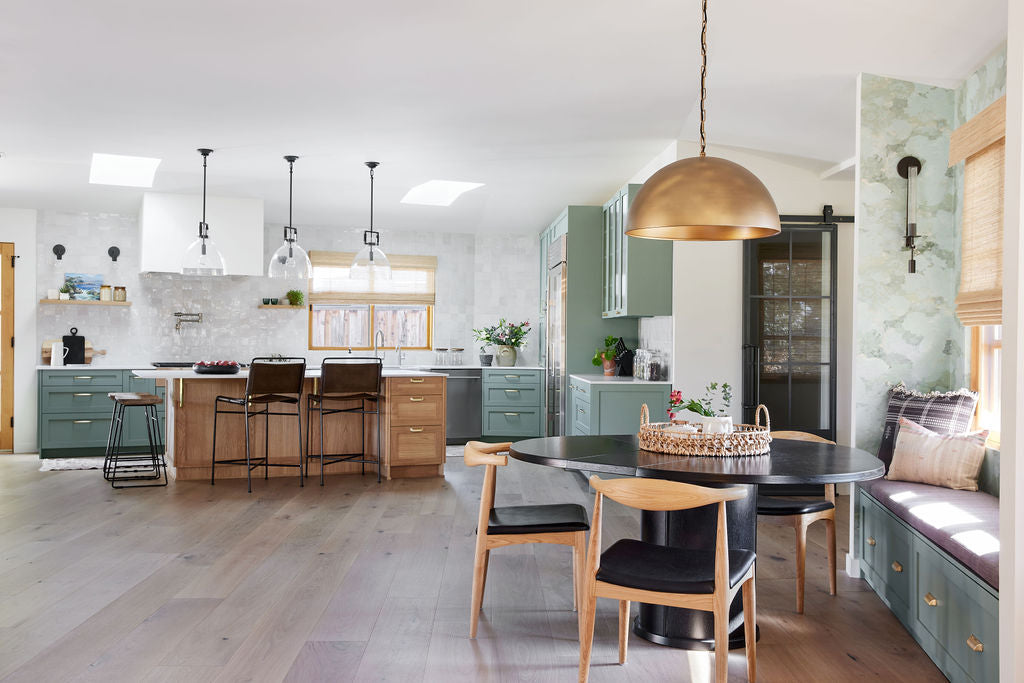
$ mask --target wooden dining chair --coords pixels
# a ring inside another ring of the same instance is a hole
[[[737,591],[742,591],[748,681],[756,679],[756,627],[754,574],[755,554],[752,550],[729,550],[727,542],[726,502],[743,498],[748,494],[742,487],[712,488],[665,480],[634,478],[603,480],[594,475],[589,482],[596,492],[582,594],[579,682],[586,683],[589,675],[597,597],[619,600],[618,620],[619,664],[626,663],[630,607],[631,601],[712,612],[714,617],[715,649],[715,681],[723,683],[728,679],[729,609]],[[641,510],[662,511],[684,510],[714,504],[718,505],[716,537],[714,550],[676,548],[630,539],[619,540],[601,554],[602,510],[605,496],[623,505]]]
[[[825,484],[825,499],[796,500],[765,495],[757,495],[757,514],[769,523],[793,527],[796,535],[796,563],[797,567],[796,590],[796,610],[800,615],[804,613],[806,546],[807,529],[813,523],[820,520],[826,523],[826,543],[827,547],[830,595],[836,595],[836,543],[835,520],[835,484]],[[795,431],[776,431],[771,433],[772,439],[793,440],[822,443],[835,445],[835,442],[810,433]]]
[[[497,468],[506,466],[511,443],[492,444],[470,441],[465,446],[464,461],[467,466],[486,466],[478,518],[472,592],[470,638],[476,638],[479,614],[481,610],[491,549],[509,545],[531,543],[544,543],[570,546],[573,550],[573,609],[576,610],[580,599],[581,579],[586,549],[586,533],[589,528],[585,507],[577,504],[558,504],[494,507]]]

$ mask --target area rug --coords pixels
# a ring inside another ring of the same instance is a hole
[[[39,471],[43,472],[52,471],[84,470],[101,469],[104,461],[104,457],[78,457],[74,458],[54,458],[42,459]]]

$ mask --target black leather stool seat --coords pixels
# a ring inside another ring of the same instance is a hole
[[[589,530],[589,525],[585,508],[577,504],[551,504],[549,505],[540,505],[497,507],[491,510],[488,523],[488,534],[519,534],[542,533],[575,532]]]
[[[290,396],[274,394],[253,395],[248,401],[253,404],[263,404],[278,403],[295,404],[299,403],[299,399],[294,396]],[[243,397],[236,397],[218,396],[216,400],[236,405],[244,405],[247,400]]]
[[[820,499],[800,500],[792,500],[758,495],[757,500],[757,515],[782,516],[808,514],[833,509],[835,505],[827,500]]]
[[[663,546],[632,539],[624,539],[615,543],[601,555],[600,565],[596,578],[600,581],[627,587],[660,592],[691,594],[710,594],[714,592],[715,554],[714,550],[693,550]],[[734,587],[741,577],[749,570],[755,559],[754,551],[729,549],[730,587]]]

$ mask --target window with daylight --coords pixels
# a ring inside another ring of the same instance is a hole
[[[379,330],[383,335],[383,347],[429,350],[432,346],[432,323],[435,288],[436,257],[389,255],[392,271],[392,279],[354,279],[350,277],[349,267],[354,257],[354,253],[310,251],[313,272],[309,285],[309,349],[342,349],[365,350],[373,348],[374,337]]]
[[[1000,405],[1002,349],[1002,325],[987,325],[972,327],[972,338],[971,389],[979,394],[976,416],[976,429],[988,429],[990,433],[988,443],[990,447],[998,449],[1000,441]]]

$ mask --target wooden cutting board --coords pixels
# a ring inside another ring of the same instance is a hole
[[[42,365],[49,365],[51,358],[51,349],[53,343],[62,343],[60,339],[44,340],[41,351]],[[107,351],[94,349],[90,341],[86,340],[84,343],[85,351],[85,363],[90,365],[95,355],[106,355]]]

